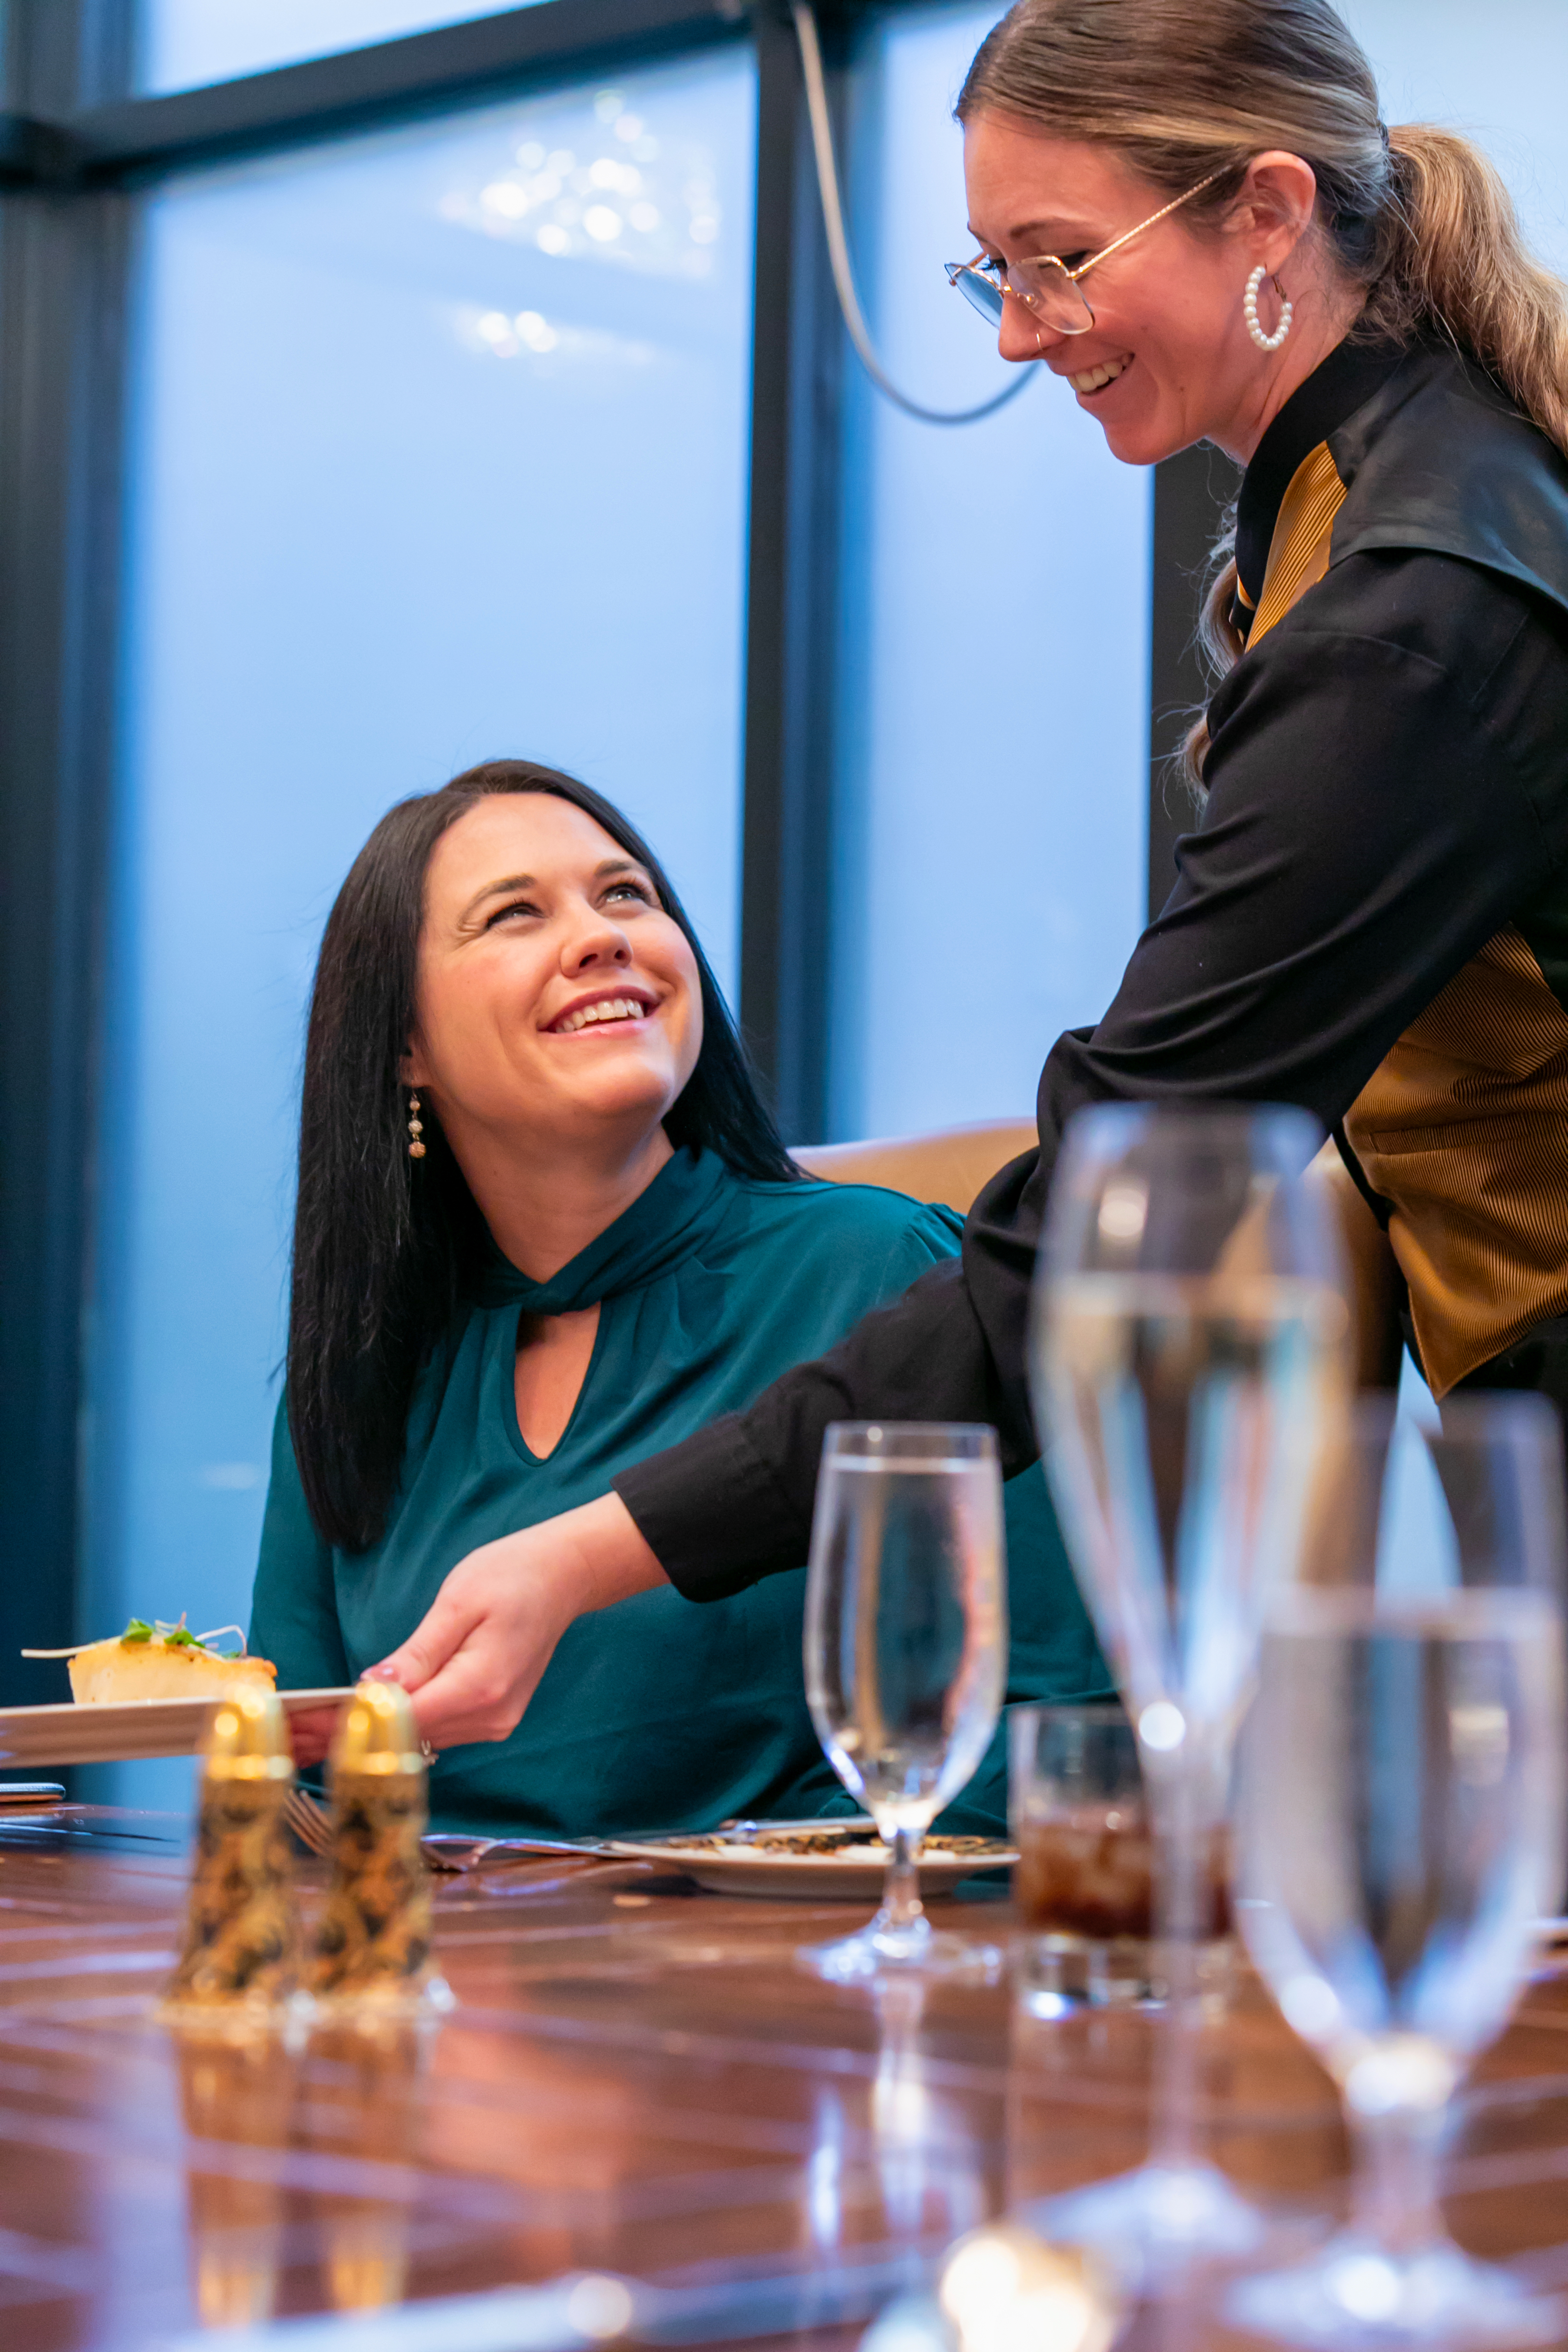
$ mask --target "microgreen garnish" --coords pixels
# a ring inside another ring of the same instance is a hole
[[[166,1647],[187,1647],[217,1656],[244,1657],[248,1653],[245,1630],[237,1624],[224,1625],[199,1635],[187,1627],[184,1612],[176,1623],[132,1618],[119,1640],[121,1646],[139,1646],[155,1643]],[[21,1656],[38,1659],[68,1658],[100,1644],[95,1641],[79,1643],[56,1649],[23,1649]],[[238,1650],[222,1654],[216,1649],[216,1642],[225,1633],[233,1633],[238,1641]]]

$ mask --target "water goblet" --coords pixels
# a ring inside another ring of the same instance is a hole
[[[850,1937],[801,1953],[802,1963],[839,1982],[876,1978],[892,1969],[988,1979],[1001,1971],[1002,1956],[994,1948],[932,1929],[919,1899],[919,1848],[932,1818],[970,1780],[988,1745],[1003,1700],[1007,1641],[1001,1484],[994,1431],[979,1425],[836,1423],[827,1430],[816,1496],[805,1608],[805,1660],[808,1705],[824,1748],[844,1782],[873,1817],[890,1852],[883,1903],[869,1926]]]

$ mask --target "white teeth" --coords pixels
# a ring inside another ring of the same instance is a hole
[[[624,1019],[643,1018],[647,1009],[640,1000],[620,998],[600,1001],[579,1009],[553,1025],[557,1034],[574,1034],[587,1024]]]
[[[1068,380],[1075,390],[1080,393],[1093,392],[1116,380],[1130,363],[1128,360],[1102,363],[1093,368],[1069,376]]]

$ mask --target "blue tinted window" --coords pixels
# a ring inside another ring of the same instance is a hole
[[[187,1609],[205,1625],[247,1615],[280,1352],[302,1012],[319,931],[333,893],[373,823],[392,803],[489,755],[530,755],[579,772],[621,803],[665,856],[727,985],[735,967],[753,95],[750,55],[733,48],[700,63],[176,184],[146,200],[137,325],[123,761],[118,797],[86,1624]]]
[[[140,0],[137,84],[147,93],[171,91],[248,74],[367,44],[500,12],[501,0],[488,7],[482,0]]]
[[[1066,386],[1047,377],[980,425],[935,429],[890,409],[847,358],[848,427],[840,727],[847,814],[837,874],[833,1119],[837,1135],[891,1134],[1031,1111],[1041,1059],[1062,1027],[1096,1018],[1109,1001],[1142,921],[1147,814],[1151,477],[1116,463]],[[942,262],[969,257],[960,135],[950,110],[969,58],[997,12],[965,8],[887,18],[855,79],[857,151],[862,160],[851,231],[875,335],[896,383],[922,402],[956,408],[983,400],[1010,377],[984,323],[943,279]]]

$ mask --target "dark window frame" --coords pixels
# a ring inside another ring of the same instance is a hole
[[[0,1386],[0,1507],[12,1570],[0,1585],[0,1704],[55,1696],[58,1679],[16,1654],[95,1631],[75,1625],[95,1214],[94,1151],[119,652],[122,417],[134,194],[174,173],[584,79],[743,39],[755,48],[758,102],[741,908],[741,1019],[790,1140],[822,1140],[826,1120],[840,381],[845,358],[811,172],[799,69],[786,0],[552,0],[183,92],[131,96],[130,0],[8,0],[0,50],[0,865],[5,898],[0,981],[7,1150],[0,1157],[0,1293],[5,1298],[5,1381]],[[1156,592],[1199,563],[1207,525],[1186,477],[1162,467],[1156,487]],[[921,0],[818,0],[830,83],[837,104],[857,15],[921,5]],[[1183,630],[1156,635],[1152,709],[1193,697]],[[1152,845],[1164,823],[1158,758],[1152,761]],[[1163,854],[1151,847],[1151,901]]]

